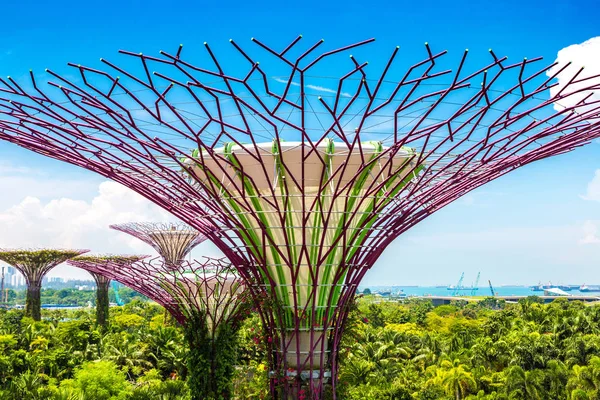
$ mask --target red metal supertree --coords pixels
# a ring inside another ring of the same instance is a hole
[[[107,256],[109,257],[84,257],[70,261],[69,264],[119,282],[135,290],[162,305],[179,323],[184,329],[190,352],[187,357],[189,374],[192,378],[188,380],[195,399],[220,398],[230,398],[231,380],[237,358],[237,332],[243,319],[247,314],[250,305],[249,292],[245,288],[243,280],[228,260],[206,258],[202,261],[181,261],[178,268],[160,258],[141,261],[141,257]]]
[[[253,38],[255,49],[245,49],[232,40],[226,67],[206,43],[207,61],[182,58],[182,45],[174,53],[162,52],[156,57],[121,50],[129,62],[122,66],[101,58],[109,72],[72,63],[78,79],[64,77],[50,71],[50,88],[42,88],[31,73],[32,89],[26,89],[13,79],[1,80],[0,137],[30,150],[92,170],[138,192],[205,234],[222,250],[248,282],[257,282],[252,288],[255,298],[263,298],[261,315],[274,343],[272,361],[272,391],[299,397],[320,398],[329,378],[335,398],[338,347],[349,305],[363,276],[395,238],[439,209],[472,190],[519,167],[550,156],[565,153],[600,136],[599,101],[592,96],[600,87],[598,79],[568,65],[538,66],[540,57],[511,63],[489,50],[489,62],[471,68],[466,51],[456,59],[455,68],[426,43],[423,57],[414,64],[398,68],[398,47],[379,68],[369,67],[360,54],[371,40],[321,52],[323,40],[301,49],[301,36],[279,51]],[[558,88],[555,77],[567,75],[566,84]],[[204,220],[219,230],[205,231]]]
[[[109,306],[109,286],[112,279],[110,277],[96,271],[95,267],[99,268],[104,265],[110,265],[121,269],[129,267],[131,265],[149,256],[127,255],[86,255],[73,258],[67,261],[68,265],[83,269],[90,273],[96,282],[96,322],[99,327],[106,328],[108,324]],[[85,267],[90,265],[90,269]]]
[[[206,236],[203,235],[195,229],[186,224],[179,222],[160,223],[154,222],[133,222],[129,223],[110,225],[109,228],[126,233],[143,241],[153,247],[163,259],[166,265],[170,265],[175,270],[185,259],[185,258],[194,247],[206,240]]]
[[[41,320],[41,291],[42,281],[44,277],[50,270],[66,261],[89,251],[90,250],[60,249],[34,249],[30,250],[22,249],[0,249],[0,260],[3,261],[17,269],[25,278],[27,284],[26,305],[25,310],[26,314],[37,321]]]

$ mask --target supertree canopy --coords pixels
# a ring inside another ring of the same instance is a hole
[[[38,321],[41,320],[41,287],[44,276],[54,267],[74,257],[87,252],[89,250],[72,250],[50,249],[29,250],[13,249],[0,249],[0,259],[20,271],[25,278],[27,284],[26,305],[25,311],[27,315]]]
[[[253,48],[244,48],[232,39],[229,50],[218,53],[205,43],[205,58],[195,54],[184,59],[182,48],[155,56],[121,50],[125,57],[121,63],[100,59],[105,69],[71,64],[78,78],[67,78],[50,71],[50,85],[42,87],[31,73],[31,89],[10,78],[2,81],[0,137],[36,152],[86,168],[128,186],[202,232],[220,248],[249,283],[254,282],[253,295],[269,299],[262,302],[261,316],[273,339],[271,386],[275,395],[320,398],[329,379],[336,397],[337,351],[348,309],[360,280],[395,238],[434,212],[472,190],[519,167],[550,156],[565,153],[600,136],[600,103],[593,95],[600,87],[599,79],[569,65],[540,65],[540,57],[511,63],[490,49],[489,60],[472,66],[466,50],[452,61],[426,44],[422,56],[409,65],[396,47],[385,60],[366,61],[370,40],[322,51],[324,40],[302,47],[300,37],[278,50],[252,38]],[[219,230],[208,232],[203,221],[207,221]]]
[[[70,264],[119,282],[143,294],[160,304],[183,326],[190,349],[190,353],[187,358],[190,375],[189,383],[195,399],[230,398],[231,381],[237,356],[237,332],[250,304],[249,295],[241,278],[227,260],[206,258],[202,261],[183,261],[177,270],[160,258],[132,263],[133,259],[128,257],[105,257],[94,260],[90,257],[83,261],[73,260]]]
[[[125,267],[143,259],[149,256],[134,256],[112,255],[87,255],[76,257],[67,261],[67,264],[86,270],[85,265],[97,266],[100,265],[112,265],[121,267]],[[104,275],[93,270],[88,270],[94,279],[97,287],[96,294],[96,319],[97,325],[104,328],[108,325],[109,303],[109,286],[112,279]]]
[[[110,225],[110,228],[119,231],[129,234],[139,239],[152,246],[161,256],[167,265],[171,265],[174,269],[180,264],[194,247],[206,240],[206,237],[192,227],[182,223],[174,223],[131,223]]]

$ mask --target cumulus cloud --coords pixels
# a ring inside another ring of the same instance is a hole
[[[597,169],[592,180],[588,183],[587,188],[585,194],[580,196],[582,199],[592,201],[600,201],[600,169]]]
[[[584,234],[583,238],[580,240],[580,244],[596,244],[600,243],[600,238],[598,235],[598,225],[593,221],[589,220],[584,223],[582,230]]]
[[[557,64],[547,72],[547,76],[552,76],[567,64],[572,63],[557,77],[557,85],[549,90],[553,96],[564,88],[564,87],[582,67],[586,68],[578,75],[578,79],[591,76],[600,75],[600,36],[590,39],[580,44],[574,44],[562,49],[558,52],[556,60]],[[585,94],[576,94],[554,104],[556,110],[560,110],[573,105],[582,100]],[[579,84],[571,85],[569,90],[562,93],[570,93],[589,85],[589,82],[584,82]],[[600,101],[600,81],[599,84],[599,89],[589,101]]]
[[[121,185],[113,182],[103,182],[97,188],[97,194],[89,201],[62,197],[46,201],[29,195],[17,204],[0,212],[0,247],[11,248],[32,248],[49,247],[90,249],[93,253],[132,254],[141,254],[156,255],[151,247],[131,236],[108,229],[109,224],[137,221],[155,221],[159,222],[172,221],[174,217],[141,196]],[[87,278],[87,273],[65,266],[59,266],[50,272],[49,276],[59,276],[75,278]],[[211,245],[202,245],[203,248],[196,257],[204,255],[219,256],[218,250]]]
[[[125,222],[133,220],[157,220],[162,221],[168,219],[168,214],[140,196],[119,184],[112,182],[103,182],[98,189],[98,194],[89,202],[67,198],[60,198],[44,202],[35,197],[27,197],[18,204],[0,213],[0,224],[3,228],[0,234],[0,243],[5,247],[81,247],[90,248],[100,252],[113,252],[117,249],[126,250],[130,245],[123,245],[121,240],[109,231],[107,225],[113,223]]]
[[[93,174],[88,175],[84,178],[80,172],[73,174],[64,175],[58,178],[44,170],[30,166],[15,164],[4,160],[0,160],[0,210],[6,209],[22,201],[25,197],[30,196],[44,200],[49,200],[57,198],[66,197],[72,198],[85,193],[93,193],[97,190],[100,180]]]

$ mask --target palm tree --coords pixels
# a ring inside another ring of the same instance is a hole
[[[137,376],[142,374],[144,370],[152,368],[152,364],[146,358],[147,354],[141,346],[137,343],[121,338],[123,340],[114,340],[112,344],[107,344],[104,353],[104,359],[114,362],[117,365],[128,375],[129,379],[133,379]]]
[[[574,365],[572,369],[572,373],[567,385],[567,390],[581,389],[586,391],[591,390],[595,390],[596,386],[593,375],[589,368],[586,366]]]
[[[566,366],[559,360],[550,360],[547,364],[547,366],[544,372],[544,385],[548,399],[558,400],[566,398],[566,393],[565,389],[568,381],[569,372]]]
[[[456,400],[460,400],[470,393],[474,392],[477,388],[477,384],[471,373],[457,360],[452,363],[446,360],[441,363],[442,368],[446,369],[442,375],[442,382],[447,394],[454,396]]]
[[[350,385],[357,386],[366,383],[372,372],[374,368],[374,363],[363,359],[357,358],[353,358],[350,362],[346,363],[340,374],[340,381]]]
[[[526,371],[518,365],[507,370],[506,375],[506,393],[512,398],[538,400],[546,400],[543,396],[542,375],[539,370]]]
[[[579,365],[586,365],[593,355],[597,354],[600,350],[600,344],[596,335],[585,335],[583,336],[578,334],[565,340],[565,360],[568,366]]]

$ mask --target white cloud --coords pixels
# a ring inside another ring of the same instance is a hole
[[[556,60],[557,65],[548,71],[546,75],[550,76],[559,71],[565,65],[570,62],[572,63],[557,78],[558,84],[550,90],[551,95],[554,95],[560,91],[582,67],[586,67],[577,78],[578,79],[591,76],[600,75],[600,36],[590,39],[580,44],[574,44],[562,49],[558,52]],[[555,106],[555,110],[561,110],[565,107],[573,106],[589,93],[583,94],[577,94],[559,102]],[[590,81],[572,85],[564,93],[573,92],[589,85]],[[600,88],[589,101],[600,101]]]
[[[580,196],[582,199],[592,201],[600,201],[600,169],[597,169],[592,180],[588,183],[587,187],[586,194]]]
[[[152,248],[134,237],[109,229],[110,224],[141,221],[156,222],[175,221],[175,217],[131,190],[115,182],[107,181],[96,186],[93,198],[88,201],[61,196],[44,202],[35,196],[28,196],[17,204],[0,211],[0,248],[36,248],[47,247],[88,249],[95,254],[140,254],[157,255]],[[87,272],[65,265],[61,265],[52,270],[48,275],[70,278],[88,278]],[[193,258],[200,259],[204,256],[223,257],[212,243],[204,242],[192,252]],[[57,181],[57,190],[70,191]],[[0,189],[5,188],[5,179],[0,179]],[[33,178],[28,178],[37,185],[40,183]]]
[[[84,193],[93,193],[97,190],[99,182],[98,177],[92,174],[87,174],[85,179],[81,173],[75,176],[69,175],[64,175],[59,179],[43,170],[24,165],[17,165],[4,160],[0,160],[0,210],[3,210],[20,202],[28,196],[34,197],[44,200],[63,197],[77,197]]]
[[[13,248],[33,248],[48,247],[89,249],[95,253],[130,253],[153,254],[151,248],[136,239],[109,229],[108,224],[136,221],[165,221],[174,219],[169,214],[142,197],[121,185],[113,182],[102,182],[97,189],[97,195],[90,201],[86,201],[63,197],[44,202],[37,198],[30,196],[13,206],[0,212],[0,247]],[[50,275],[86,276],[81,272],[69,271],[59,266]]]
[[[583,229],[584,237],[580,240],[580,244],[596,244],[600,243],[600,237],[598,237],[598,227],[595,221],[588,220],[584,222]]]
[[[277,82],[286,84],[290,81],[282,78],[276,77],[272,79],[274,79]],[[291,84],[291,86],[300,86],[300,84],[292,81]]]
[[[310,84],[306,84],[305,86],[310,89],[326,93],[337,94],[337,90],[332,89],[317,85]],[[276,78],[272,78],[277,82],[281,83],[288,84],[289,80],[283,79],[284,78],[274,77]],[[352,97],[351,93],[341,92],[340,95],[344,97]],[[299,86],[301,85],[297,82],[293,82],[293,81],[289,84],[292,86]]]
[[[23,174],[32,172],[32,169],[29,168],[24,166],[15,166],[12,164],[6,161],[0,160],[0,176],[4,176],[12,174]]]

